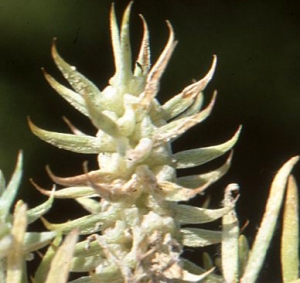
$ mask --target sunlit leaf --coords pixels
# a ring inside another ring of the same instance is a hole
[[[34,134],[43,140],[61,149],[69,150],[75,152],[79,153],[92,154],[96,154],[102,152],[110,151],[114,150],[114,145],[110,144],[104,144],[100,142],[100,140],[95,137],[91,136],[80,136],[71,134],[67,134],[54,132],[44,130],[34,125],[29,119],[28,121],[30,128]]]
[[[222,239],[222,233],[219,231],[213,231],[204,229],[194,228],[182,228],[181,231],[182,238],[182,242],[184,246],[193,247],[202,247],[215,244],[220,243]]]
[[[25,249],[26,253],[28,253],[40,249],[50,243],[57,234],[58,233],[54,232],[50,231],[52,232],[26,232],[24,240]]]
[[[78,232],[77,230],[73,230],[65,239],[61,246],[60,246],[56,252],[54,257],[53,258],[47,278],[45,282],[46,283],[66,283],[69,276],[69,272],[72,258],[76,242],[77,242],[78,238]]]
[[[206,163],[222,155],[228,151],[231,150],[237,141],[241,130],[241,126],[233,137],[225,143],[213,146],[202,148],[188,150],[176,153],[173,156],[174,161],[177,169],[195,167]]]
[[[197,175],[194,175],[183,177],[178,178],[177,180],[180,185],[190,188],[196,188],[203,185],[208,182],[212,183],[217,181],[227,173],[230,167],[232,158],[232,154],[230,154],[227,159],[225,163],[220,167],[217,169],[210,172]]]
[[[5,190],[4,190],[0,199],[0,217],[6,217],[6,216],[9,212],[14,200],[21,181],[22,174],[23,156],[21,151],[18,156],[17,163],[13,174]]]
[[[220,218],[231,209],[231,208],[209,209],[207,209],[195,207],[188,205],[179,204],[174,208],[175,212],[176,213],[174,218],[178,221],[183,224],[201,224],[211,222]]]
[[[12,234],[12,241],[11,248],[8,254],[7,259],[7,266],[6,283],[22,283],[23,279],[24,265],[25,260],[24,249],[24,243],[25,233],[27,226],[26,212],[27,208],[26,204],[19,200],[15,207],[13,225],[11,232]]]
[[[162,107],[165,113],[164,112],[164,117],[167,121],[179,115],[180,114],[192,105],[197,95],[202,92],[211,79],[214,73],[216,65],[216,56],[214,56],[212,65],[209,71],[204,78],[186,87],[182,90],[182,92],[175,96],[165,103]]]
[[[222,268],[222,272],[225,282],[237,283],[238,281],[239,262],[238,255],[238,247],[239,229],[239,225],[237,217],[234,209],[232,209],[222,217],[222,237],[221,250]],[[236,200],[234,195],[238,190],[238,186],[235,184],[229,184],[226,188],[224,197],[223,204],[225,208],[230,208],[234,207]]]
[[[286,186],[289,175],[294,166],[298,161],[300,157],[293,157],[281,167],[273,180],[263,218],[261,222],[260,227],[255,237],[254,243],[251,249],[250,255],[245,270],[244,274],[241,280],[242,283],[253,283],[255,282],[262,267],[266,254],[268,248],[271,240],[273,236],[277,221],[279,212],[281,207]]]
[[[285,202],[284,206],[283,223],[281,242],[281,263],[283,278],[283,282],[286,283],[290,282],[299,278],[299,211],[298,190],[296,182],[293,176],[289,176],[288,182]]]

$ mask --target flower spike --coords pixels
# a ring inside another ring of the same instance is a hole
[[[91,172],[85,163],[81,174],[70,177],[58,177],[47,167],[48,174],[53,181],[64,187],[53,192],[34,185],[42,194],[57,198],[72,198],[85,209],[88,214],[76,219],[63,223],[51,223],[42,218],[43,223],[49,230],[58,231],[64,234],[72,232],[70,248],[75,250],[75,255],[69,268],[70,272],[87,272],[86,276],[79,278],[79,282],[174,282],[196,282],[208,278],[216,278],[211,267],[207,272],[200,268],[194,271],[188,261],[182,258],[183,246],[200,247],[220,243],[222,239],[222,232],[190,227],[187,225],[207,223],[223,217],[233,209],[231,205],[216,209],[197,208],[178,202],[185,202],[204,192],[213,183],[220,179],[229,169],[232,157],[231,152],[223,165],[211,172],[178,178],[175,170],[199,166],[219,157],[232,149],[240,135],[240,127],[233,137],[224,143],[209,147],[187,150],[176,153],[172,152],[172,142],[181,136],[191,128],[202,122],[211,114],[216,98],[216,91],[205,109],[201,109],[203,101],[203,91],[213,76],[217,60],[214,54],[211,67],[205,77],[189,85],[173,98],[161,106],[156,97],[159,92],[161,78],[170,60],[177,43],[171,24],[167,21],[169,36],[165,47],[152,67],[150,65],[149,29],[145,20],[141,15],[143,32],[139,53],[136,61],[133,65],[129,34],[129,24],[132,1],[126,8],[120,25],[118,24],[113,3],[110,12],[110,28],[115,68],[115,72],[106,88],[100,91],[96,86],[63,59],[58,53],[54,42],[52,48],[52,56],[57,66],[72,88],[65,87],[44,71],[45,78],[58,93],[77,110],[88,117],[97,130],[95,136],[89,136],[80,131],[65,119],[72,133],[66,134],[47,131],[36,126],[28,119],[29,126],[34,134],[43,140],[60,148],[80,153],[97,155],[98,168]],[[74,245],[74,228],[79,228],[80,242]],[[38,270],[38,278],[43,278],[42,272]],[[65,258],[70,265],[69,253]]]

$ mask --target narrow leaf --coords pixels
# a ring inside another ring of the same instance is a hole
[[[102,112],[100,108],[91,101],[88,95],[85,95],[85,101],[87,108],[89,117],[94,125],[97,129],[101,129],[103,131],[107,134],[115,138],[120,136],[120,132],[117,123],[115,122],[109,117]]]
[[[188,205],[178,204],[180,205],[175,206],[174,209],[175,213],[175,217],[174,218],[178,221],[183,224],[200,224],[207,223],[211,222],[220,218],[226,213],[228,213],[231,208],[227,207],[228,208],[214,209],[207,209],[195,207]]]
[[[201,274],[206,271],[206,270],[190,261],[185,259],[183,259],[184,269],[185,269],[192,273],[197,274]],[[221,276],[214,274],[209,274],[207,278],[206,278],[204,282],[207,283],[224,283],[224,278]]]
[[[19,187],[22,176],[22,172],[23,158],[22,152],[20,152],[18,156],[17,163],[13,174],[11,179],[8,184],[7,187],[3,193],[0,200],[0,214],[4,217],[8,214],[16,195],[17,191]]]
[[[5,178],[2,171],[0,169],[0,196],[2,195],[6,187],[6,183]]]
[[[211,185],[212,182],[208,181],[197,188],[193,189],[186,188],[176,184],[176,183],[165,181],[158,182],[159,186],[163,192],[164,196],[167,201],[176,201],[174,202],[183,201],[187,201],[193,198],[198,194],[203,193],[204,190]]]
[[[73,254],[75,246],[75,245],[78,239],[78,232],[77,230],[73,230],[65,239],[63,243],[59,248],[56,253],[52,261],[50,268],[49,273],[45,282],[46,283],[66,283],[69,275],[69,271]]]
[[[299,215],[299,211],[298,194],[297,185],[295,180],[293,176],[290,176],[288,181],[286,197],[284,207],[283,221],[283,225],[281,241],[281,262],[283,278],[283,282],[286,283],[290,282],[299,278]]]
[[[72,90],[66,87],[61,84],[51,76],[43,69],[42,68],[45,77],[48,82],[55,91],[59,94],[67,101],[77,110],[79,111],[86,116],[88,116],[88,114],[83,96]]]
[[[75,199],[80,205],[90,213],[93,214],[99,213],[103,207],[103,206],[99,201],[98,199],[96,202],[96,200],[84,197],[80,197]]]
[[[220,243],[222,239],[222,233],[219,231],[215,231],[203,229],[193,228],[183,228],[185,229],[181,229],[182,242],[184,246],[193,247],[202,247],[215,244]]]
[[[32,123],[30,119],[28,119],[29,126],[32,132],[41,139],[61,149],[69,150],[74,152],[88,154],[97,154],[101,152],[109,152],[114,150],[114,145],[110,144],[104,144],[100,142],[100,140],[95,137],[89,136],[81,136],[70,134],[66,134],[48,131],[42,129],[36,126]]]
[[[256,235],[253,246],[251,250],[248,262],[243,276],[240,283],[253,283],[255,282],[262,267],[266,254],[266,253],[271,241],[277,221],[285,190],[288,178],[292,169],[299,159],[299,157],[293,157],[281,167],[273,180],[263,218],[261,222],[260,227]]]
[[[117,76],[121,78],[120,83],[121,84],[127,83],[132,76],[132,60],[131,56],[130,35],[129,26],[131,7],[133,3],[133,1],[131,1],[127,6],[124,12],[121,25],[120,36],[121,57],[120,64],[117,68]]]
[[[59,190],[54,192],[54,194],[53,194],[55,198],[62,198],[60,199],[72,198],[89,197],[98,196],[98,194],[96,194],[93,188],[87,186],[85,187],[81,186],[79,187],[71,187]],[[52,191],[47,190],[43,189],[40,187],[36,186],[37,190],[41,192],[43,194],[49,196],[52,194]]]
[[[202,111],[199,113],[189,117],[185,117],[178,120],[172,121],[156,130],[154,138],[157,144],[158,143],[167,142],[176,138],[180,136],[184,133],[189,129],[194,126],[206,119],[210,114],[212,110],[216,97],[216,93],[215,93],[210,103],[207,107],[207,108]]]
[[[141,15],[140,15],[143,25],[143,36],[137,61],[134,71],[134,75],[137,76],[142,76],[147,75],[150,67],[150,58],[149,39],[149,32],[147,24],[143,16]]]
[[[204,263],[202,263],[205,270],[209,270],[209,269],[213,268],[214,264],[213,265],[213,260],[210,255],[206,252],[203,252],[202,257],[202,262]]]
[[[24,241],[25,249],[26,253],[31,253],[29,252],[35,251],[42,248],[51,242],[56,235],[57,237],[57,234],[58,233],[50,231],[52,232],[38,232],[40,233],[34,232],[27,232],[25,235]]]
[[[99,255],[94,255],[96,256],[89,256],[81,257],[83,256],[77,257],[73,257],[71,263],[70,271],[73,272],[88,272],[92,270],[95,270],[97,266],[103,262],[103,258]]]
[[[95,214],[97,215],[90,215],[84,216],[68,222],[60,224],[54,224],[49,222],[44,218],[42,217],[41,219],[43,223],[48,230],[55,231],[59,231],[65,234],[70,233],[73,229],[78,228],[80,229],[80,235],[84,235],[94,233],[100,230],[101,230],[101,225],[103,221],[99,215],[100,214]]]
[[[197,114],[201,109],[203,104],[204,98],[203,94],[201,91],[194,99],[191,105],[184,111],[179,115],[174,118],[174,120],[177,120],[182,118],[185,117],[191,116]]]
[[[229,212],[222,217],[222,241],[221,248],[222,268],[222,272],[225,282],[235,283],[238,282],[238,272],[239,268],[238,249],[239,227],[237,217],[233,208]],[[226,187],[224,199],[223,203],[225,208],[230,208],[234,207],[236,200],[232,195],[238,190],[238,186],[235,184],[231,184]]]
[[[249,257],[249,245],[247,239],[244,235],[240,235],[239,238],[238,250],[239,252],[239,278],[243,274]]]
[[[110,182],[116,178],[118,177],[114,174],[109,172],[102,171],[101,169],[88,172],[84,174],[79,175],[70,177],[59,177],[52,173],[49,166],[47,166],[46,169],[49,176],[55,183],[65,186],[82,186],[90,183],[90,179],[97,183]]]
[[[40,205],[33,208],[27,211],[27,215],[28,223],[29,224],[33,223],[35,221],[43,215],[49,211],[52,206],[54,199],[54,191],[53,189],[50,193],[50,196],[47,201],[46,201]]]
[[[62,117],[64,121],[70,129],[73,134],[81,136],[86,136],[86,134],[81,131],[72,124],[70,120],[69,120],[64,116]]]
[[[203,91],[211,79],[214,73],[216,65],[217,60],[217,56],[213,56],[213,62],[211,67],[209,71],[205,76],[205,77],[198,81],[188,86],[182,90],[182,92],[175,96],[165,103],[162,107],[165,113],[164,114],[165,119],[168,120],[172,119],[180,114],[192,105],[195,99],[199,93]]]
[[[166,68],[169,61],[177,43],[174,39],[174,32],[172,27],[170,23],[167,21],[167,25],[169,29],[169,38],[167,43],[163,51],[154,65],[151,69],[147,77],[145,88],[145,89],[141,96],[140,105],[147,110],[149,110],[151,103],[151,102],[155,97],[159,90],[159,86],[161,77]]]
[[[206,271],[199,275],[191,273],[185,270],[181,270],[178,272],[182,273],[180,275],[180,279],[179,279],[175,277],[171,278],[178,283],[191,283],[195,282],[195,283],[206,279],[214,270],[214,268],[210,268],[212,269]]]
[[[91,241],[88,239],[87,239],[76,244],[74,253],[74,257],[86,257],[99,255],[104,256],[103,249],[99,244],[97,241]]]
[[[11,227],[11,223],[1,223],[0,226],[0,261],[5,257],[6,257],[10,250],[10,247],[12,242]],[[0,274],[0,279],[4,274]],[[2,272],[5,271],[0,269],[0,273]]]
[[[115,64],[116,73],[118,73],[119,69],[119,65],[120,67],[122,63],[121,58],[121,49],[120,38],[119,29],[116,17],[114,3],[112,3],[110,13],[110,22],[111,40],[112,42],[113,52]]]
[[[179,184],[186,187],[191,188],[196,188],[208,182],[209,182],[213,183],[217,181],[227,173],[230,167],[232,158],[232,154],[230,154],[226,161],[222,166],[215,170],[211,171],[212,172],[202,174],[189,176],[185,177],[181,177],[177,179],[178,183]]]
[[[16,205],[15,209],[14,214],[13,226],[11,231],[12,235],[12,242],[10,251],[7,257],[7,268],[6,283],[21,283],[23,279],[23,267],[25,258],[24,253],[24,245],[23,243],[27,226],[26,212],[27,206],[20,200]]]
[[[56,237],[48,248],[46,252],[43,256],[41,262],[38,267],[35,274],[33,283],[40,282],[45,282],[47,275],[48,275],[51,263],[52,260],[62,240],[62,236],[61,233],[58,233],[57,237]]]
[[[231,139],[224,143],[219,145],[202,148],[197,149],[193,149],[180,152],[173,155],[173,159],[175,163],[176,169],[188,168],[198,166],[206,163],[222,155],[228,151],[234,146],[238,139],[241,130],[240,126],[238,130],[235,134]]]
[[[77,71],[75,67],[70,65],[64,60],[62,58],[57,51],[55,43],[57,41],[54,39],[51,50],[52,54],[52,56],[57,66],[63,75],[70,84],[75,91],[83,96],[88,93],[90,95],[89,96],[93,97],[95,102],[100,102],[98,101],[101,97],[101,93],[99,89],[89,80],[84,76]]]

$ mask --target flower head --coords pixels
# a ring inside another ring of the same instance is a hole
[[[115,64],[115,73],[109,81],[109,85],[101,91],[91,82],[65,61],[58,53],[54,42],[52,48],[52,56],[57,66],[72,88],[65,87],[44,71],[46,79],[52,87],[76,109],[91,120],[97,131],[95,136],[86,135],[67,121],[73,134],[56,133],[40,129],[29,120],[32,132],[42,139],[60,148],[80,153],[97,154],[99,169],[90,172],[85,164],[83,174],[65,178],[56,176],[48,169],[51,179],[66,188],[53,192],[56,198],[73,198],[88,210],[90,214],[66,223],[53,224],[43,220],[48,229],[61,231],[66,233],[79,226],[81,235],[90,235],[76,246],[71,271],[78,272],[90,272],[88,278],[93,282],[167,282],[174,280],[196,282],[207,276],[209,272],[197,275],[189,270],[190,262],[180,257],[184,246],[197,247],[221,242],[221,232],[194,228],[181,228],[186,224],[199,224],[212,221],[223,216],[231,208],[227,207],[215,210],[203,209],[177,203],[191,199],[225,174],[230,165],[231,153],[224,165],[209,173],[178,178],[176,174],[176,169],[189,168],[201,165],[222,155],[230,150],[238,139],[240,128],[229,141],[219,145],[173,153],[171,147],[172,142],[183,135],[187,130],[203,121],[210,115],[216,97],[215,93],[209,105],[202,109],[203,91],[213,75],[216,65],[216,56],[213,56],[213,63],[206,76],[186,87],[178,94],[161,106],[156,97],[159,91],[160,81],[177,43],[172,26],[168,21],[169,37],[163,50],[152,67],[150,61],[149,34],[146,20],[141,16],[144,31],[140,49],[137,59],[133,65],[129,37],[130,2],[124,13],[120,28],[117,22],[113,4],[110,15],[112,44]],[[38,187],[45,194],[51,193]]]

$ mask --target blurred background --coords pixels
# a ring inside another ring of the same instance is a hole
[[[175,143],[174,151],[211,145],[223,142],[233,135],[239,125],[243,125],[242,134],[234,152],[234,158],[230,172],[209,190],[212,200],[211,207],[220,207],[224,188],[230,181],[240,184],[241,194],[238,206],[242,226],[248,219],[250,223],[244,232],[251,242],[260,222],[271,181],[279,167],[289,158],[300,153],[300,2],[289,0],[274,1],[244,0],[172,0],[148,1],[136,0],[133,7],[132,20],[132,43],[134,52],[138,48],[141,36],[141,24],[138,14],[143,14],[147,20],[151,33],[152,61],[156,59],[167,39],[168,33],[165,20],[171,20],[179,43],[163,79],[159,99],[163,103],[195,79],[201,78],[209,69],[213,54],[218,55],[218,65],[214,78],[205,92],[207,103],[215,89],[219,92],[217,103],[211,116]],[[48,130],[68,132],[61,116],[67,116],[76,126],[91,134],[95,130],[82,115],[78,113],[51,89],[44,79],[41,70],[41,66],[60,81],[65,82],[55,67],[50,55],[51,40],[58,37],[57,47],[61,55],[102,89],[114,72],[110,41],[108,17],[111,1],[105,0],[22,0],[0,0],[0,166],[8,180],[12,172],[18,151],[22,148],[25,156],[23,184],[18,197],[23,199],[31,208],[45,200],[30,184],[29,177],[49,190],[53,184],[45,172],[45,165],[49,164],[54,172],[64,177],[82,173],[82,162],[89,159],[90,169],[96,166],[95,157],[65,152],[40,141],[28,130],[27,115],[36,125]],[[278,253],[277,247],[280,231],[278,226],[268,259],[261,276],[260,282],[279,280]],[[63,221],[73,217],[72,204],[65,201],[63,207],[56,204],[48,219],[54,221],[58,216]],[[197,168],[187,173],[203,172],[217,167],[225,161],[221,159],[204,168]],[[115,0],[117,13],[120,17],[128,1]],[[300,181],[300,163],[294,171],[296,178]],[[203,202],[202,197],[193,202]],[[191,256],[197,258],[197,254],[191,252]]]

